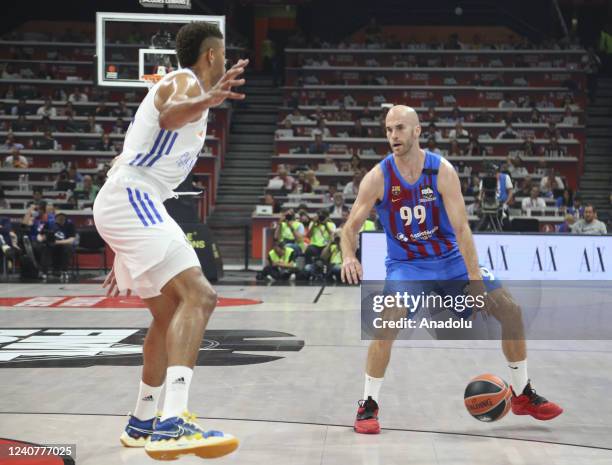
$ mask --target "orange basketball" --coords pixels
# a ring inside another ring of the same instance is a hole
[[[488,422],[496,421],[504,417],[510,409],[511,403],[512,392],[507,382],[497,376],[490,374],[483,374],[472,379],[467,386],[464,393],[464,399],[465,405],[469,413],[475,418],[481,421]]]

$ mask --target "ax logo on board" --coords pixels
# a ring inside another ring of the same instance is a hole
[[[0,328],[0,368],[87,367],[102,365],[119,366],[142,366],[142,348],[147,329],[143,328]],[[284,358],[284,355],[269,355],[268,352],[299,352],[304,346],[304,341],[296,339],[294,335],[282,332],[262,330],[207,330],[195,365],[202,366],[229,366],[264,363]],[[256,352],[267,352],[260,355]]]
[[[594,272],[598,272],[605,273],[606,271],[604,258],[604,254],[605,248],[598,246],[593,246],[589,249],[585,247],[582,254],[580,265],[580,271],[583,272],[585,271],[590,273]]]
[[[541,271],[554,272],[558,271],[557,268],[557,260],[555,255],[558,247],[547,245],[542,247],[540,251],[540,247],[536,247],[532,267],[532,271],[536,270]]]

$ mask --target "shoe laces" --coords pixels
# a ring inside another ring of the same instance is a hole
[[[197,416],[195,413],[187,411],[185,411],[184,413],[183,411],[182,418],[188,423],[195,424],[196,420],[197,420]]]
[[[529,398],[531,403],[535,405],[539,405],[548,402],[545,398],[537,394],[537,392],[532,388],[528,385],[524,392]]]

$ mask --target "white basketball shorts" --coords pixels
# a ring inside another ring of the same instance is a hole
[[[129,289],[142,298],[151,298],[161,295],[161,290],[168,281],[181,272],[192,267],[201,267],[196,254],[179,225],[168,215],[158,190],[154,186],[141,177],[118,173],[108,179],[98,194],[93,207],[94,221],[98,232],[115,253],[114,270],[118,286],[121,291]]]

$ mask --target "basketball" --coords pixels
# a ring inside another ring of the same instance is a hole
[[[465,406],[470,414],[478,420],[485,422],[491,422],[496,421],[504,417],[510,409],[512,392],[506,381],[492,374],[483,374],[472,379],[468,384],[465,390],[464,397]]]

